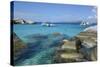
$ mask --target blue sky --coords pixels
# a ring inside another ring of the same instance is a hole
[[[87,19],[89,17],[94,17],[96,13],[94,12],[96,11],[93,6],[89,6],[77,5],[60,4],[43,3],[31,2],[25,2],[15,1],[14,4],[14,19],[18,18],[22,18],[23,19],[35,21],[42,22],[67,22],[72,21],[70,22],[82,20],[83,19]]]

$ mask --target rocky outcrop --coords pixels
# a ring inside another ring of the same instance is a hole
[[[59,56],[60,61],[59,59],[60,63],[65,62],[63,63],[67,62],[67,63],[71,62],[75,62],[78,61],[76,62],[80,61],[80,62],[85,60],[83,55],[81,53],[77,53],[75,42],[76,41],[64,40],[63,41],[64,43],[63,44],[59,50],[58,53],[60,53]]]
[[[14,58],[15,60],[25,51],[23,50],[27,48],[27,47],[25,43],[14,33],[13,34],[13,45],[12,43],[13,47]]]
[[[82,47],[81,51],[87,60],[94,61],[98,60],[97,59],[97,32],[94,32],[90,30],[86,30],[88,31],[82,32],[76,36],[82,40],[82,44],[83,48]]]
[[[89,31],[93,32],[97,32],[97,25],[95,25],[93,26],[88,27],[83,31],[88,31],[91,32]]]
[[[17,24],[34,24],[36,23],[30,20],[19,19],[15,19],[10,21],[12,22],[10,23]]]
[[[60,63],[65,62],[63,63],[68,62],[79,62],[83,61],[81,62],[86,61],[96,61],[97,59],[97,33],[92,31],[86,31],[82,32],[77,35],[71,39],[69,40],[65,39],[62,41],[63,43],[61,47],[59,49],[56,54],[57,54],[56,59],[57,62]],[[79,43],[76,43],[76,38],[78,38],[79,39],[81,43],[78,44],[81,44],[80,49],[79,47],[79,52],[77,52],[77,44]]]

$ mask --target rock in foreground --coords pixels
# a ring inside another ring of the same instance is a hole
[[[78,35],[72,38],[74,40],[69,40],[65,39],[63,40],[63,44],[62,45],[57,52],[56,60],[54,60],[58,63],[63,63],[63,62],[65,63],[68,62],[66,63],[71,62],[76,62],[91,61],[96,61],[97,59],[97,33],[92,31],[93,32],[89,31],[85,31],[78,34]],[[79,52],[77,52],[77,48],[76,43],[77,45],[76,41],[76,37],[80,39],[81,43],[81,47],[79,48]]]

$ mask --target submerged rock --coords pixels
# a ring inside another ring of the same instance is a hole
[[[26,39],[31,40],[38,40],[47,39],[49,37],[47,35],[39,34],[31,34],[33,35],[29,35],[25,37]]]
[[[62,35],[58,32],[54,32],[53,34],[52,32],[52,35],[57,36]]]

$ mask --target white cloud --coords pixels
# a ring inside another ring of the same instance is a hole
[[[88,19],[95,18],[92,16],[88,16]]]
[[[93,7],[92,12],[95,13],[97,12],[97,7]]]

